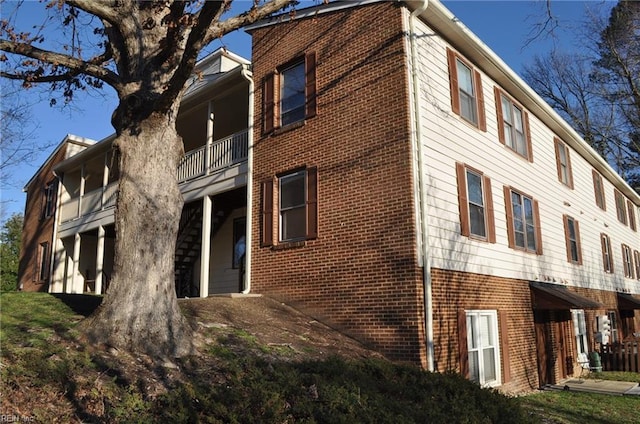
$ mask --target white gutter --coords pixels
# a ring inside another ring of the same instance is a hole
[[[409,20],[409,37],[411,60],[411,72],[413,88],[413,106],[415,131],[414,140],[416,147],[413,151],[417,153],[417,185],[419,209],[419,216],[421,231],[421,238],[417,239],[419,250],[419,261],[423,267],[424,313],[427,370],[432,372],[435,370],[434,363],[433,304],[432,296],[431,265],[429,252],[428,215],[428,207],[425,193],[424,172],[427,166],[424,160],[422,144],[421,101],[418,66],[417,67],[418,57],[416,48],[415,19],[426,10],[429,4],[429,0],[422,0],[422,4],[411,13]]]
[[[254,99],[254,82],[251,74],[245,65],[240,73],[247,81],[249,85],[248,102],[249,102],[248,113],[248,146],[247,169],[247,198],[246,217],[245,266],[244,287],[243,294],[248,294],[251,290],[251,257],[252,235],[252,213],[253,191],[253,145]]]

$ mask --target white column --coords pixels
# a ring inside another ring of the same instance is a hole
[[[212,162],[211,151],[211,147],[213,143],[214,129],[214,108],[213,101],[209,101],[208,104],[207,134],[206,135],[205,158],[205,174],[209,174],[209,170]]]
[[[102,294],[102,293],[104,254],[105,234],[105,230],[103,226],[99,226],[98,229],[97,250],[96,253],[96,264],[95,287],[95,293],[98,294]]]
[[[111,153],[109,150],[105,155],[104,165],[103,172],[102,193],[101,200],[101,207],[103,208],[107,199],[105,197],[106,192],[106,188],[108,184],[109,178],[109,160]],[[97,291],[97,279],[96,275],[96,293]]]
[[[211,242],[211,230],[212,206],[212,200],[210,196],[205,196],[203,200],[202,235],[201,239],[200,282],[200,297],[207,297],[208,295],[210,262]]]
[[[64,282],[63,293],[71,293],[73,285],[73,256],[71,255],[65,250],[65,263],[66,261],[65,269]]]
[[[70,293],[82,293],[84,281],[80,281],[79,274],[80,246],[81,248],[81,237],[79,233],[75,233],[74,243],[72,272]]]

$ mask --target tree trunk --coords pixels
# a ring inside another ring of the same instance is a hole
[[[181,139],[177,133],[170,113],[151,113],[142,120],[120,131],[113,144],[120,152],[120,168],[119,191],[115,215],[116,235],[114,269],[109,288],[99,309],[81,324],[81,329],[91,342],[108,345],[120,349],[143,352],[155,357],[165,358],[178,357],[193,352],[192,329],[180,311],[175,292],[174,272],[175,246],[183,201],[177,182],[177,164],[183,152]]]

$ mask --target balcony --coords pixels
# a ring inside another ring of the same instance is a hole
[[[248,156],[248,129],[213,142],[207,146],[203,146],[185,153],[178,167],[177,174],[179,183],[183,183],[210,175],[239,163],[246,161]],[[100,188],[86,193],[78,197],[72,198],[61,204],[60,211],[60,217],[62,224],[88,215],[114,207],[117,194],[117,181]]]

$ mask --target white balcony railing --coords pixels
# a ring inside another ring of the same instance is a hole
[[[202,176],[226,167],[246,160],[248,155],[248,130],[244,130],[214,142],[210,145],[208,151],[209,165],[207,170],[207,158],[205,155],[207,149],[204,146],[186,153],[178,168],[178,181],[182,182]]]
[[[177,175],[180,183],[206,175],[224,168],[246,160],[248,155],[248,130],[244,130],[223,139],[218,140],[211,144],[208,149],[204,146],[186,153],[178,166]],[[117,181],[104,187],[87,193],[81,196],[70,199],[61,205],[60,216],[62,222],[73,220],[82,216],[115,206],[117,195]],[[208,150],[208,161],[206,156]],[[207,170],[207,161],[209,165]]]

